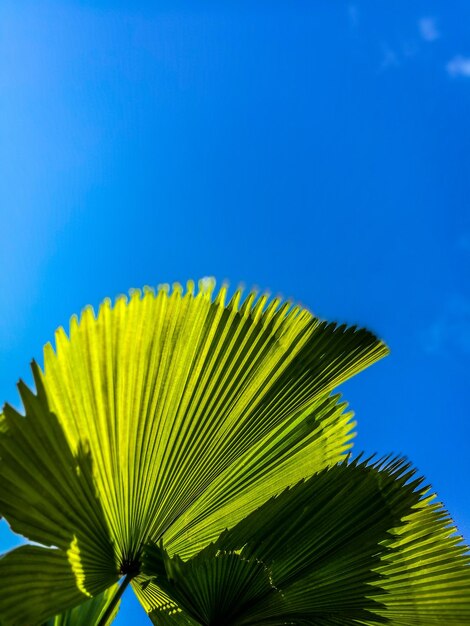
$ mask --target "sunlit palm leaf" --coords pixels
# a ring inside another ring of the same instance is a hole
[[[220,537],[217,542],[186,563],[181,562],[177,557],[170,559],[155,546],[147,551],[146,574],[156,571],[156,578],[178,605],[184,608],[200,624],[249,624],[262,623],[267,619],[282,623],[297,619],[320,620],[330,613],[337,618],[364,619],[375,604],[368,596],[372,592],[367,583],[378,578],[371,572],[383,549],[380,545],[387,532],[418,499],[412,487],[405,489],[401,505],[395,512],[390,508],[394,494],[401,488],[395,476],[363,466],[340,466],[319,474],[289,490],[272,500]],[[259,574],[260,582],[258,595],[240,598],[240,582],[235,579],[229,589],[220,590],[221,571],[226,565],[228,555],[246,566],[242,571],[250,575],[249,592],[256,588],[251,579],[255,565],[263,566]],[[229,599],[233,600],[218,620],[212,617],[219,615]],[[162,576],[162,562],[168,583]]]
[[[385,577],[381,585],[384,593],[377,597],[385,606],[385,614],[393,626],[429,626],[439,624],[449,624],[461,626],[470,623],[470,557],[468,548],[463,544],[448,514],[441,505],[431,496],[422,501],[414,512],[406,518],[407,523],[394,530],[394,538],[387,542],[392,551],[384,557],[382,566],[376,570]]]
[[[101,617],[111,601],[115,592],[115,586],[111,588],[99,595],[86,601],[82,604],[50,619],[41,626],[92,626],[98,623]],[[119,603],[117,603],[108,620],[108,624],[111,624],[119,609]]]
[[[284,423],[251,448],[213,481],[204,494],[168,531],[165,536],[166,544],[170,551],[186,558],[215,538],[222,530],[235,524],[247,513],[264,503],[269,496],[280,492],[287,486],[341,460],[348,449],[351,433],[351,413],[345,413],[345,403],[338,403],[339,396],[322,397],[288,424]],[[197,536],[199,544],[194,544]]]
[[[8,405],[0,417],[1,430],[0,443],[0,501],[2,509],[15,530],[45,544],[54,545],[54,549],[36,546],[23,546],[0,558],[0,618],[8,624],[22,626],[44,620],[71,607],[102,591],[118,580],[113,549],[100,503],[95,494],[89,454],[82,448],[73,456],[57,419],[48,409],[46,396],[37,367],[33,365],[37,396],[21,383],[19,387],[27,417],[21,416]],[[29,589],[28,602],[24,601],[24,589]]]
[[[399,459],[370,466],[364,464],[342,465],[326,470],[268,502],[189,561],[184,562],[154,545],[147,550],[145,573],[154,577],[183,612],[174,614],[174,608],[158,608],[150,614],[155,624],[167,623],[161,619],[166,612],[168,625],[189,618],[202,625],[312,624],[324,626],[391,623],[402,626],[450,622],[463,625],[470,617],[470,568],[457,539],[449,539],[449,529],[440,523],[408,465]]]
[[[189,557],[268,498],[291,483],[343,458],[351,439],[351,417],[330,393],[334,387],[383,356],[388,349],[369,332],[323,323],[304,310],[251,294],[241,305],[239,291],[225,307],[226,288],[213,301],[212,286],[204,282],[196,295],[191,283],[185,296],[180,288],[133,294],[130,301],[104,302],[97,317],[87,308],[79,321],[72,319],[69,339],[61,329],[56,336],[56,351],[46,347],[43,374],[34,366],[37,395],[20,386],[26,418],[7,406],[0,420],[0,511],[16,531],[39,543],[56,546],[68,559],[81,593],[95,595],[114,583],[120,574],[138,571],[143,543],[164,537],[167,550]],[[0,559],[0,581],[7,577],[8,566]],[[67,608],[70,600],[64,596],[54,612]],[[32,582],[24,571],[21,582],[27,587]],[[149,585],[146,594],[160,593]],[[6,610],[0,597],[0,616]]]
[[[87,600],[87,596],[77,588],[76,578],[71,570],[67,555],[61,550],[52,550],[34,546],[21,546],[0,559],[0,599],[2,611],[0,617],[0,625],[5,626],[25,626],[31,624],[37,624],[55,614],[65,610]]]

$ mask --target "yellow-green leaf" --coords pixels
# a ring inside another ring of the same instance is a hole
[[[93,598],[87,600],[74,608],[52,618],[43,624],[43,626],[95,626],[99,621],[108,607],[116,591],[116,586],[113,586],[101,594]],[[119,601],[107,621],[107,625],[112,623],[118,612],[119,608]]]
[[[213,298],[213,285],[202,281],[198,292],[190,282],[185,294],[180,286],[140,292],[103,303],[97,315],[89,308],[71,322],[69,336],[59,328],[54,346],[45,346],[44,374],[33,364],[37,394],[20,385],[26,416],[7,406],[0,420],[0,511],[14,530],[35,541],[59,548],[66,556],[80,592],[94,596],[116,582],[120,574],[137,573],[144,543],[164,539],[166,548],[187,558],[216,537],[225,526],[234,524],[288,484],[343,459],[351,444],[351,415],[331,392],[336,386],[386,354],[388,348],[370,332],[323,322],[299,307],[252,293],[242,302],[239,290],[226,305],[226,286]],[[147,594],[159,594],[149,586]],[[4,609],[0,597],[0,617]]]

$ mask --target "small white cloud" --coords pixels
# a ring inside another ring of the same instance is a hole
[[[440,38],[441,35],[437,27],[437,24],[435,18],[429,17],[423,17],[418,22],[418,26],[422,39],[428,42],[433,42]]]
[[[205,276],[199,280],[198,285],[201,292],[205,292],[210,293],[214,290],[216,285],[216,281],[214,277],[210,276]]]
[[[470,77],[470,57],[465,57],[461,55],[457,55],[447,63],[446,68],[448,74],[452,77],[457,77],[459,76]]]

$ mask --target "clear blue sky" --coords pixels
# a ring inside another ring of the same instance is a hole
[[[29,362],[73,312],[134,287],[210,275],[264,288],[301,302],[322,317],[366,325],[388,341],[393,355],[346,385],[344,391],[360,422],[356,450],[406,453],[436,489],[462,531],[470,541],[468,378],[470,355],[470,198],[470,3],[396,0],[345,2],[326,0],[187,2],[2,0],[0,9],[0,398],[18,404],[15,383],[20,376],[29,380]],[[127,594],[118,624],[139,624],[143,615]],[[2,525],[0,551],[15,544]]]

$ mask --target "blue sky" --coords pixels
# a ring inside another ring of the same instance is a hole
[[[433,485],[470,541],[468,374],[470,355],[470,215],[469,210],[470,4],[395,0],[351,3],[326,1],[244,2],[43,1],[3,0],[0,6],[0,356],[0,398],[18,404],[15,385],[19,376],[29,380],[29,360],[41,357],[42,348],[56,329],[84,306],[139,286],[210,275],[292,297],[323,317],[369,326],[390,344],[392,355],[343,387],[360,423],[356,450],[405,453]],[[117,624],[141,624],[142,612],[128,593]],[[0,551],[11,547],[16,541],[1,525]]]

